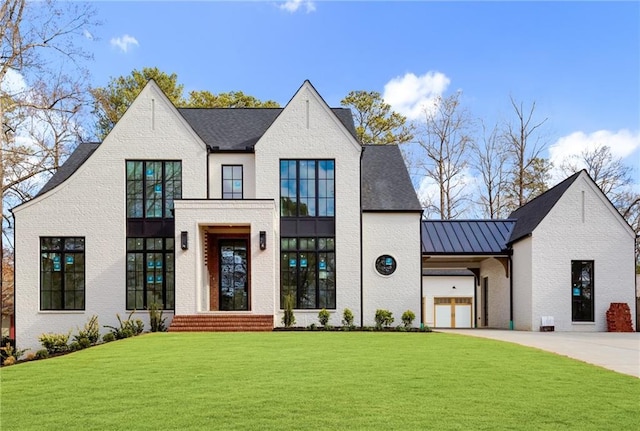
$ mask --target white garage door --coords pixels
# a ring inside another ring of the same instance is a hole
[[[472,298],[460,297],[449,297],[447,298],[434,298],[435,312],[435,319],[434,326],[442,328],[472,328]]]

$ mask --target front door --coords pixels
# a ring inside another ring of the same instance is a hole
[[[248,280],[247,240],[243,239],[219,239],[219,246],[220,271],[219,280],[219,310],[224,311],[240,311],[249,309]]]

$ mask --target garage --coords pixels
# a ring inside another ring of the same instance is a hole
[[[473,301],[472,297],[436,297],[434,300],[434,311],[435,319],[434,326],[440,328],[472,328],[472,305]]]

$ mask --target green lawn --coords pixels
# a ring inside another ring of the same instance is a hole
[[[625,430],[637,429],[640,419],[640,380],[549,353],[507,343],[450,334],[402,333],[275,332],[271,333],[172,333],[150,334],[102,345],[61,357],[2,368],[0,372],[0,430],[174,430],[193,429],[254,430],[349,430],[364,429],[387,430],[475,430],[524,429]]]

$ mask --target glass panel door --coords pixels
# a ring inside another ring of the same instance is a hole
[[[220,267],[220,311],[235,311],[248,310],[248,276],[247,253],[247,240],[220,240],[219,245]]]

